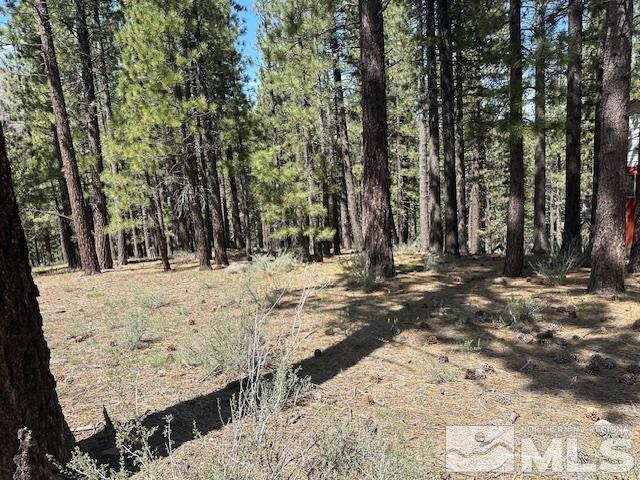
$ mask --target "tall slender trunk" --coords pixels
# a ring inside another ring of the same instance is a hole
[[[75,0],[75,19],[77,34],[85,108],[85,120],[87,128],[88,144],[88,153],[93,161],[91,168],[91,182],[92,188],[90,204],[93,216],[94,235],[96,252],[101,268],[106,269],[113,268],[113,262],[109,235],[105,232],[109,221],[103,184],[100,176],[104,168],[101,141],[98,120],[97,105],[93,73],[92,54],[89,41],[89,36],[86,19],[85,0]]]
[[[235,120],[237,132],[237,143],[238,162],[240,174],[239,177],[242,194],[242,201],[243,221],[245,244],[245,254],[248,260],[251,260],[253,255],[252,244],[250,210],[251,204],[251,195],[249,187],[249,174],[247,162],[247,154],[246,147],[244,143],[244,137],[240,122],[239,112],[235,111]],[[258,233],[258,242],[261,243],[261,230]],[[258,219],[258,225],[262,224]]]
[[[455,255],[459,254],[456,173],[455,142],[455,125],[454,121],[455,105],[453,70],[451,38],[451,24],[449,16],[447,0],[437,0],[438,14],[440,66],[442,105],[442,121],[445,189],[445,253]]]
[[[216,266],[223,267],[229,264],[226,248],[225,227],[225,223],[220,191],[220,184],[217,167],[219,150],[213,129],[213,120],[208,116],[205,125],[205,140],[206,144],[205,153],[209,166],[211,185],[212,213],[214,237],[214,256],[213,260]]]
[[[419,243],[421,251],[426,252],[429,250],[429,168],[427,152],[428,129],[427,122],[426,74],[424,62],[425,60],[425,23],[424,19],[425,13],[424,0],[418,0],[417,15],[418,19],[417,36],[419,44],[418,53],[418,74],[417,81],[418,103],[418,112],[417,116],[419,133],[418,138],[419,199]]]
[[[592,266],[588,291],[597,294],[610,294],[624,291],[624,268],[625,256],[624,233],[625,216],[624,209],[626,164],[629,126],[628,118],[630,87],[632,20],[633,9],[631,0],[614,0],[606,3],[606,21],[607,29],[603,62],[602,139],[601,137],[598,194],[598,204],[596,212],[596,228],[592,256]]]
[[[305,135],[305,169],[307,180],[307,200],[309,212],[313,211],[314,207],[317,202],[317,187],[314,172],[315,168],[314,163],[314,155],[311,132],[307,131]],[[322,261],[322,251],[317,240],[317,233],[320,226],[320,222],[318,217],[309,213],[308,218],[309,233],[305,235],[305,242],[308,242],[308,258],[313,261]]]
[[[389,182],[387,105],[385,79],[384,34],[382,0],[359,0],[360,32],[360,54],[362,90],[362,110],[364,173],[363,188],[363,197],[367,199],[363,204],[364,263],[366,272],[373,273],[379,269],[381,274],[387,277],[394,275],[392,240],[392,221]]]
[[[483,210],[482,201],[481,168],[483,163],[484,151],[484,128],[482,127],[481,108],[481,100],[477,99],[476,104],[473,121],[476,126],[476,133],[474,141],[474,147],[471,159],[470,171],[469,206],[469,253],[473,255],[479,254],[483,252],[480,235],[482,227]]]
[[[580,248],[581,244],[581,127],[582,117],[581,113],[582,93],[582,15],[583,9],[582,0],[569,0],[568,16],[569,20],[569,64],[567,76],[566,134],[566,167],[565,222],[564,226],[562,250],[567,251],[574,248]]]
[[[590,219],[589,242],[585,256],[591,264],[592,253],[595,236],[596,226],[595,224],[598,200],[598,190],[599,168],[600,162],[602,131],[603,72],[604,52],[607,30],[605,21],[603,20],[600,27],[598,48],[595,65],[595,99],[593,153],[592,180],[592,193]],[[601,9],[605,6],[601,1],[594,4],[597,9]]]
[[[347,129],[346,112],[344,101],[342,78],[342,71],[340,67],[340,59],[341,53],[337,37],[335,31],[330,38],[333,60],[334,96],[335,123],[337,142],[337,153],[339,161],[343,168],[348,218],[350,223],[350,229],[354,246],[359,249],[363,246],[362,227],[358,215],[359,210],[356,195],[356,189],[352,171],[352,166],[351,149],[348,137]]]
[[[144,244],[147,258],[154,258],[158,255],[154,251],[151,241],[151,238],[148,226],[148,210],[146,207],[142,207],[141,210],[142,224]]]
[[[457,195],[458,236],[460,253],[465,255],[468,254],[467,232],[467,217],[465,155],[464,124],[464,77],[463,70],[464,68],[461,47],[458,45],[456,59],[456,126],[455,130],[456,136],[456,173]]]
[[[228,178],[231,196],[232,224],[234,245],[238,249],[243,249],[245,241],[243,236],[240,215],[240,209],[238,192],[235,169],[233,161],[233,149],[229,146],[226,153],[227,159],[227,166]]]
[[[41,42],[41,51],[45,66],[60,149],[69,196],[76,237],[78,244],[82,269],[86,275],[100,273],[100,268],[85,208],[81,182],[69,123],[69,119],[61,83],[47,4],[46,0],[37,0],[34,4],[34,12]]]
[[[55,176],[57,180],[61,198],[60,206],[61,212],[65,217],[70,217],[72,215],[67,185],[64,176],[64,168],[56,126],[52,124],[52,139],[54,154],[57,161],[57,165],[58,169]],[[78,268],[78,259],[76,255],[76,248],[72,239],[72,228],[70,220],[68,218],[59,217],[59,222],[61,234],[61,244],[63,252],[63,257],[70,268]]]
[[[547,60],[546,37],[546,19],[547,5],[546,0],[537,0],[536,5],[534,34],[536,46],[535,59],[535,94],[534,98],[535,110],[534,132],[535,138],[535,168],[534,191],[534,210],[533,253],[538,254],[547,253],[549,249],[549,241],[546,218],[546,66]]]
[[[0,357],[0,397],[2,401],[2,413],[0,420],[0,478],[49,478],[45,453],[50,454],[59,462],[63,463],[69,460],[74,439],[64,418],[55,389],[55,380],[49,369],[50,353],[42,329],[42,320],[37,300],[38,290],[31,276],[28,247],[21,223],[13,188],[9,161],[7,155],[4,134],[0,123],[0,293],[0,351],[4,352]],[[31,454],[39,451],[40,455],[28,458],[32,463],[18,466],[18,473],[14,461],[20,447],[28,446],[19,441],[19,429],[28,428],[37,447]],[[32,475],[24,474],[20,477],[20,467],[33,469]]]
[[[517,277],[522,276],[524,264],[524,169],[522,125],[522,111],[523,93],[522,76],[523,72],[522,59],[521,16],[521,0],[510,0],[509,43],[509,58],[510,68],[509,91],[509,174],[510,182],[507,221],[507,240],[504,275],[510,277]]]
[[[395,98],[396,114],[396,143],[395,147],[396,161],[396,172],[397,196],[396,200],[397,206],[397,227],[398,243],[408,243],[408,217],[406,214],[406,201],[404,194],[405,189],[402,157],[401,150],[401,121],[399,99],[397,94]]]
[[[435,0],[426,0],[427,7],[426,18],[426,33],[430,41],[426,51],[427,55],[428,97],[429,135],[427,153],[428,151],[429,173],[429,250],[433,253],[441,254],[443,247],[443,233],[441,207],[441,193],[439,147],[439,123],[437,70],[436,46],[433,41],[435,34]]]

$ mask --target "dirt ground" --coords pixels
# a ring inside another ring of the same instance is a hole
[[[588,269],[573,271],[562,286],[543,286],[536,278],[500,279],[501,258],[487,256],[449,259],[435,268],[425,269],[425,258],[416,254],[396,254],[398,277],[380,284],[368,293],[351,285],[343,270],[347,255],[309,266],[298,264],[251,289],[260,290],[287,289],[269,320],[269,330],[275,337],[286,336],[302,290],[313,289],[303,308],[300,342],[296,357],[302,375],[309,375],[315,387],[297,411],[296,432],[331,412],[377,422],[384,431],[401,431],[407,449],[427,440],[432,447],[434,473],[443,475],[446,425],[514,425],[518,437],[532,437],[542,448],[557,434],[553,427],[567,427],[580,432],[581,449],[596,457],[602,437],[592,429],[601,418],[620,428],[620,435],[635,440],[634,454],[640,463],[640,328],[632,326],[640,317],[640,277],[628,277],[628,292],[614,299],[585,295]],[[217,408],[232,396],[234,377],[210,375],[185,361],[183,353],[191,342],[202,341],[215,323],[240,321],[247,292],[247,272],[198,271],[190,256],[175,260],[173,273],[163,273],[158,262],[139,262],[92,277],[61,271],[38,272],[36,276],[46,338],[52,351],[51,363],[64,413],[81,446],[103,459],[114,453],[109,441],[101,436],[104,408],[113,419],[123,421],[145,414],[145,423],[162,427],[165,417],[171,414],[175,457],[182,464],[196,469],[213,450],[212,443],[227,427]],[[528,300],[538,308],[535,318],[513,330],[499,321],[506,305],[518,299]],[[128,325],[140,318],[146,319],[141,348],[123,349]]]

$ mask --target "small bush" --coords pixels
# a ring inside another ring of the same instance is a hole
[[[446,267],[444,259],[438,256],[428,256],[424,263],[424,271],[427,272],[439,273],[446,269]]]
[[[535,320],[542,307],[539,303],[531,300],[519,299],[512,299],[504,305],[498,316],[500,323],[505,326],[511,326]]]
[[[566,279],[567,274],[572,270],[580,265],[582,261],[582,254],[580,250],[577,246],[573,246],[564,251],[542,257],[533,263],[531,265],[533,272],[540,276],[544,285],[557,286],[563,283]]]
[[[375,289],[376,285],[380,283],[384,277],[382,266],[377,266],[368,270],[365,269],[365,261],[362,253],[357,253],[343,263],[343,276],[347,279],[348,283],[356,287],[360,288],[366,292],[370,292]]]
[[[417,240],[410,243],[405,243],[394,245],[393,249],[395,253],[402,254],[415,254],[420,252],[420,247]]]
[[[184,346],[181,353],[182,361],[191,366],[201,367],[209,374],[227,373],[231,375],[244,374],[249,367],[251,351],[255,340],[263,344],[264,338],[255,339],[255,335],[261,335],[251,317],[243,316],[238,323],[216,324],[213,329],[200,339]]]
[[[251,262],[250,273],[256,273],[265,274],[269,276],[273,276],[277,274],[289,271],[296,262],[296,258],[294,254],[287,250],[285,250],[280,252],[275,256],[260,254],[256,254]]]
[[[138,295],[134,300],[137,305],[147,310],[156,310],[169,304],[166,298],[167,292],[163,289],[161,289],[150,292],[146,292]]]
[[[144,334],[148,331],[149,323],[147,317],[140,314],[136,314],[123,319],[122,324],[124,330],[121,335],[116,341],[117,346],[123,350],[132,351],[140,348],[144,345],[143,338]]]

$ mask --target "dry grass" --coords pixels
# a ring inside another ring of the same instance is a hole
[[[317,289],[306,302],[300,335],[300,347],[293,359],[317,386],[304,403],[285,413],[296,421],[287,423],[291,436],[304,435],[333,415],[376,424],[381,435],[395,438],[402,431],[403,445],[418,450],[425,440],[432,443],[436,460],[433,472],[439,474],[443,460],[445,424],[507,424],[515,410],[519,416],[515,427],[533,426],[576,425],[590,431],[596,417],[636,428],[640,425],[640,383],[631,386],[618,381],[628,365],[640,365],[640,333],[630,327],[640,316],[639,277],[629,277],[627,293],[613,300],[584,295],[588,272],[582,268],[569,274],[561,286],[543,286],[530,279],[496,280],[501,260],[490,257],[450,260],[424,271],[425,259],[418,254],[397,254],[398,278],[381,283],[371,294],[354,288],[344,279],[342,260],[334,259],[306,267],[298,264],[264,278],[247,273],[200,272],[189,258],[178,259],[174,273],[163,273],[157,263],[140,263],[92,277],[62,271],[37,275],[45,332],[52,354],[52,366],[66,419],[86,446],[96,438],[90,426],[101,427],[103,405],[114,419],[126,420],[144,414],[162,430],[164,416],[172,414],[176,438],[172,459],[179,465],[202,469],[215,450],[213,444],[229,435],[215,407],[227,396],[234,374],[206,375],[201,367],[181,361],[180,347],[198,342],[224,325],[240,324],[243,313],[255,303],[257,294],[281,297],[280,305],[272,312],[267,326],[273,338],[287,339],[291,319],[303,287]],[[517,329],[505,327],[500,319],[509,303],[534,302],[540,308]],[[593,354],[616,359],[617,367],[592,376],[584,370]],[[122,348],[131,318],[144,317],[145,327],[133,348]],[[465,380],[465,372],[487,363],[494,369],[482,380]],[[600,439],[596,434],[585,435],[586,449],[595,449]],[[537,333],[553,331],[551,338],[537,340]],[[159,468],[171,469],[166,458],[157,461]]]

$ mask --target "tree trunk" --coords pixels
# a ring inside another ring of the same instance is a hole
[[[90,203],[93,216],[95,247],[101,269],[108,269],[113,268],[113,262],[111,251],[110,239],[105,230],[109,222],[106,200],[102,181],[100,177],[104,168],[98,117],[93,73],[92,54],[89,41],[89,36],[86,19],[85,0],[75,0],[75,19],[81,66],[81,79],[82,79],[88,140],[88,154],[92,159],[91,174],[92,194]]]
[[[237,249],[243,249],[245,242],[243,236],[240,215],[240,209],[238,192],[235,169],[233,163],[233,149],[229,146],[227,149],[227,168],[231,197],[232,223],[234,244]]]
[[[251,260],[253,253],[252,248],[250,211],[251,199],[249,187],[249,175],[247,163],[247,154],[244,142],[244,138],[240,123],[239,115],[236,111],[236,124],[238,143],[237,147],[238,157],[238,162],[240,170],[240,185],[242,192],[242,203],[244,231],[245,245],[245,253],[247,260]],[[261,230],[258,233],[258,241],[260,244],[261,238]],[[261,225],[260,220],[257,225]]]
[[[142,254],[140,248],[140,244],[136,224],[136,219],[130,207],[129,212],[129,217],[131,225],[131,232],[133,247],[133,256],[136,258],[142,258]]]
[[[481,100],[477,99],[476,105],[474,122],[476,126],[476,134],[474,150],[471,160],[470,171],[471,176],[470,181],[469,208],[469,254],[476,255],[482,253],[483,249],[481,244],[480,231],[482,227],[482,198],[481,175],[481,167],[484,154],[484,129],[480,126],[482,121],[481,116]]]
[[[455,140],[455,130],[454,117],[455,105],[451,40],[451,24],[448,12],[447,0],[437,0],[438,12],[439,42],[441,85],[442,105],[442,120],[445,188],[445,254],[459,255],[456,173]]]
[[[640,271],[640,175],[635,175],[635,182],[636,206],[635,217],[636,221],[635,223],[632,247],[631,248],[628,266],[628,273],[636,273]]]
[[[458,230],[459,252],[464,255],[468,254],[467,233],[467,218],[466,187],[464,125],[464,101],[463,97],[464,81],[462,52],[460,47],[458,47],[457,55],[456,108],[456,126],[455,130],[456,136],[456,170],[457,192],[457,211],[458,221],[457,226]]]
[[[534,98],[535,110],[534,132],[535,138],[535,168],[534,191],[534,210],[533,253],[538,254],[549,253],[549,239],[547,231],[546,211],[546,76],[547,49],[546,48],[546,17],[547,7],[546,0],[536,0],[536,14],[534,33],[536,46],[535,61],[535,94]]]
[[[226,248],[225,227],[225,222],[220,192],[220,184],[217,165],[218,155],[218,149],[213,131],[212,118],[207,118],[205,125],[205,153],[209,166],[211,185],[212,213],[214,237],[214,256],[213,261],[217,267],[223,267],[229,265]]]
[[[593,153],[592,182],[592,191],[590,221],[589,242],[585,256],[591,265],[593,245],[596,231],[595,224],[598,199],[598,186],[601,142],[602,136],[602,111],[603,89],[603,71],[604,51],[607,31],[606,22],[602,21],[600,28],[598,47],[595,64],[595,99]],[[604,7],[602,3],[595,3],[596,9]]]
[[[581,125],[582,117],[581,113],[582,91],[582,15],[583,9],[582,0],[569,0],[568,14],[569,20],[569,63],[567,77],[566,134],[566,166],[565,221],[563,235],[562,251],[581,248],[581,220],[580,216],[581,208]]]
[[[397,94],[395,98],[396,110],[396,146],[395,144],[396,164],[397,200],[396,198],[397,208],[397,224],[398,234],[397,242],[405,244],[408,242],[408,218],[405,205],[408,200],[405,199],[404,191],[405,187],[401,151],[401,122],[399,99]]]
[[[308,258],[312,261],[322,261],[322,251],[317,240],[317,235],[320,225],[319,217],[310,213],[314,208],[317,202],[317,189],[314,172],[314,156],[311,132],[307,130],[305,145],[305,169],[307,180],[307,201],[309,210],[308,219],[308,225],[310,232],[304,235],[308,250]]]
[[[363,196],[366,200],[363,204],[364,263],[366,272],[371,273],[379,270],[382,275],[389,277],[394,275],[394,269],[392,243],[392,221],[389,182],[387,106],[385,81],[384,34],[382,0],[359,0],[360,30],[360,51],[361,59],[363,147],[364,167]]]
[[[596,228],[592,256],[592,267],[588,291],[597,294],[610,294],[624,291],[624,278],[625,246],[624,241],[625,209],[625,182],[629,124],[628,117],[630,90],[632,16],[633,9],[631,0],[614,0],[606,3],[606,37],[603,62],[602,138],[601,139],[598,192],[598,206],[596,212]]]
[[[340,48],[335,31],[330,38],[333,60],[334,92],[334,107],[336,119],[335,123],[337,142],[337,151],[339,162],[343,167],[348,218],[350,223],[350,229],[354,247],[358,249],[362,248],[363,242],[363,233],[361,224],[358,215],[358,203],[356,197],[356,190],[352,170],[351,148],[349,143],[347,130],[346,111],[344,103],[344,98],[342,80],[342,72],[340,66]]]
[[[156,251],[155,253],[151,241],[151,237],[149,232],[148,223],[148,211],[146,207],[142,207],[141,210],[142,219],[143,235],[146,254],[148,258],[156,258],[157,256]]]
[[[37,300],[38,290],[32,279],[27,245],[14,193],[3,131],[0,124],[0,349],[3,353],[0,357],[0,395],[2,406],[0,421],[0,478],[12,478],[16,469],[14,458],[19,449],[18,431],[23,428],[30,430],[34,441],[42,448],[40,457],[32,459],[32,465],[19,465],[23,471],[25,467],[39,468],[45,465],[44,453],[51,454],[59,463],[68,461],[74,440],[64,418],[55,389],[55,380],[49,369],[50,353],[42,331],[42,320]],[[34,480],[47,477],[34,475]]]
[[[90,226],[84,206],[84,201],[81,184],[63,91],[61,86],[60,77],[49,16],[48,8],[46,0],[37,0],[34,5],[35,18],[41,41],[41,51],[46,71],[60,149],[69,196],[76,237],[78,244],[82,269],[88,275],[100,273],[100,269],[91,232]]]
[[[522,73],[521,6],[521,0],[510,0],[509,42],[510,68],[509,91],[509,174],[510,182],[507,221],[507,242],[504,275],[508,277],[522,277],[524,264],[524,170],[522,124],[522,102],[523,96]]]
[[[428,108],[426,94],[426,75],[424,63],[425,57],[425,46],[426,40],[425,35],[424,14],[424,0],[418,0],[418,8],[417,10],[418,22],[417,38],[419,43],[417,88],[418,96],[418,127],[419,131],[418,154],[419,184],[419,243],[421,252],[427,252],[429,249],[429,168],[427,150],[428,131],[426,116],[426,112]]]
[[[72,237],[73,233],[71,223],[69,219],[72,215],[68,191],[64,176],[64,169],[57,132],[56,126],[52,124],[52,135],[54,155],[56,157],[58,169],[55,176],[57,180],[60,191],[61,201],[60,209],[62,214],[69,218],[58,217],[61,237],[61,244],[63,252],[63,257],[70,268],[78,268],[78,260],[76,254],[76,249]]]
[[[426,22],[427,36],[430,42],[426,50],[427,55],[428,97],[429,133],[428,146],[429,178],[429,219],[430,223],[429,232],[429,249],[432,253],[441,254],[443,249],[443,235],[441,205],[440,171],[439,152],[439,124],[437,70],[436,46],[433,41],[435,34],[435,0],[426,0],[427,7]]]

